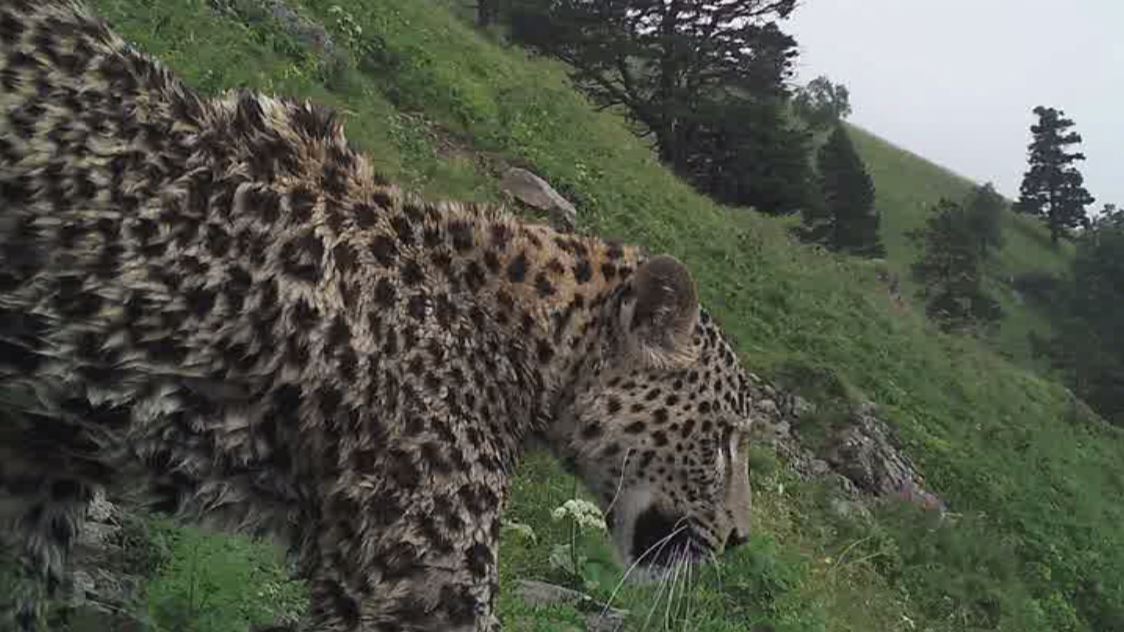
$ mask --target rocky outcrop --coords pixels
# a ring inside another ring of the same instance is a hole
[[[907,311],[910,303],[903,293],[900,278],[897,273],[890,270],[883,264],[876,266],[876,277],[886,288],[887,293],[893,306],[900,311]]]
[[[534,580],[518,580],[517,591],[526,603],[536,606],[545,606],[568,605],[584,613],[587,632],[615,632],[623,629],[629,613],[625,610],[620,610],[598,602],[581,592],[552,584]]]
[[[59,617],[71,622],[80,620],[84,629],[139,630],[144,628],[134,613],[138,612],[136,605],[143,583],[160,562],[153,550],[143,520],[108,501],[102,493],[98,493],[87,510],[86,521],[80,532],[71,559],[73,571],[63,591],[64,599],[53,608]]]
[[[269,22],[275,25],[303,46],[327,59],[335,58],[338,54],[337,46],[324,26],[303,16],[284,0],[211,0],[212,7],[221,12],[232,14],[241,21],[252,23]]]
[[[863,493],[881,497],[895,497],[918,505],[926,509],[945,511],[945,505],[937,496],[925,489],[923,477],[908,456],[901,450],[890,429],[877,415],[877,411],[873,404],[867,403],[856,407],[851,416],[850,424],[835,432],[824,457],[833,470],[844,476]]]
[[[501,182],[501,188],[505,193],[523,204],[548,213],[557,227],[567,230],[573,230],[577,224],[577,209],[547,182],[532,172],[519,168],[511,168],[506,171]]]
[[[797,429],[803,419],[818,412],[814,404],[797,395],[778,390],[756,376],[751,376],[757,395],[756,400],[755,437],[760,441],[773,446],[794,471],[803,478],[833,478],[842,490],[852,497],[875,499],[898,499],[941,513],[946,511],[946,504],[927,488],[923,475],[902,449],[901,444],[889,425],[879,417],[875,405],[868,402],[853,407],[842,421],[834,421],[826,440],[818,441],[814,447],[802,439]]]

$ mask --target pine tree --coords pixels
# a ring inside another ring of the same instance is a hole
[[[880,219],[874,207],[875,188],[843,125],[837,124],[829,139],[819,150],[817,162],[822,203],[813,205],[805,210],[802,234],[806,240],[820,243],[832,250],[863,256],[874,257],[884,256],[884,250],[878,234]]]
[[[1082,153],[1066,151],[1068,147],[1082,143],[1081,135],[1070,130],[1074,125],[1073,120],[1064,117],[1064,111],[1040,106],[1033,110],[1040,120],[1031,127],[1033,141],[1029,146],[1029,169],[1025,174],[1020,190],[1020,198],[1016,207],[1019,211],[1044,218],[1050,229],[1052,241],[1056,244],[1060,237],[1068,235],[1068,230],[1080,226],[1088,226],[1086,207],[1095,200],[1084,187],[1083,175],[1072,165],[1086,158]]]
[[[1001,220],[1003,210],[1006,206],[1006,202],[990,183],[974,188],[967,201],[965,207],[970,230],[978,248],[981,259],[986,259],[990,250],[1002,247],[1003,242]]]
[[[1124,209],[1113,203],[1105,203],[1097,216],[1091,220],[1090,229],[1099,229],[1112,227],[1117,228],[1124,228]]]
[[[985,325],[1001,318],[1001,311],[997,303],[983,292],[981,267],[982,259],[977,237],[973,229],[971,218],[964,206],[943,198],[932,210],[924,229],[910,233],[910,237],[921,246],[922,256],[912,267],[913,277],[923,285],[919,295],[926,301],[926,314],[946,330],[964,330],[976,325]]]
[[[1037,341],[1036,352],[1046,356],[1079,396],[1097,410],[1105,419],[1124,427],[1124,348],[1121,332],[1124,328],[1124,286],[1120,281],[1124,276],[1124,213],[1112,205],[1106,205],[1091,227],[1077,238],[1071,273],[1066,277],[1067,281],[1053,297],[1052,310],[1052,338]]]
[[[477,25],[481,27],[487,27],[492,25],[499,18],[500,6],[499,0],[477,0]]]
[[[720,203],[739,206],[752,206],[761,211],[776,214],[789,214],[807,206],[815,187],[808,158],[812,135],[793,125],[782,103],[769,101],[761,103],[742,99],[732,99],[704,110],[696,115],[700,123],[692,139],[690,156],[681,172],[687,179]]]
[[[849,116],[851,112],[848,88],[842,84],[835,84],[826,76],[819,76],[803,87],[797,89],[792,101],[796,109],[811,126],[818,129],[826,129]]]
[[[511,29],[513,40],[568,63],[572,79],[600,105],[620,108],[644,136],[651,137],[662,161],[692,184],[730,204],[753,206],[765,213],[784,214],[803,207],[811,171],[806,159],[789,161],[793,148],[806,148],[803,132],[784,120],[797,43],[777,25],[795,9],[795,0],[511,0]],[[766,164],[748,164],[749,158],[765,158]],[[729,174],[736,182],[716,176],[720,173]]]

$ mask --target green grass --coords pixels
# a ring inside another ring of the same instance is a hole
[[[246,632],[248,625],[269,625],[298,620],[304,609],[307,597],[302,584],[290,579],[277,551],[243,537],[216,537],[192,528],[178,529],[158,523],[158,532],[167,547],[167,560],[146,590],[146,619],[153,632],[196,630],[210,632]]]
[[[430,0],[301,0],[301,11],[328,26],[345,51],[339,63],[325,64],[281,32],[214,12],[205,0],[96,0],[95,4],[124,35],[165,61],[203,91],[242,86],[316,99],[345,110],[349,134],[387,175],[429,194],[496,200],[495,167],[506,163],[529,166],[552,182],[579,206],[582,228],[680,256],[697,275],[704,300],[735,338],[746,365],[764,374],[827,375],[850,396],[874,399],[903,437],[906,447],[959,517],[941,526],[905,509],[886,508],[869,515],[840,513],[829,489],[793,480],[766,450],[754,450],[755,534],[750,544],[700,572],[687,596],[670,605],[652,588],[627,588],[613,602],[633,612],[632,629],[813,631],[818,630],[1124,630],[1124,511],[1118,501],[1124,490],[1124,438],[1093,419],[1083,418],[1062,388],[1021,368],[974,341],[941,335],[914,310],[897,310],[876,277],[876,266],[792,244],[783,222],[713,205],[670,175],[616,115],[596,111],[571,89],[561,67],[499,44]],[[572,484],[548,458],[533,454],[520,470],[508,516],[533,528],[536,539],[507,535],[501,550],[502,614],[511,630],[573,630],[581,618],[572,608],[532,609],[513,596],[512,581],[521,576],[565,580],[549,562],[551,547],[568,542],[568,531],[548,514],[571,494]],[[904,272],[910,257],[904,233],[921,222],[921,209],[941,195],[964,194],[968,183],[856,130],[856,140],[877,182],[891,267]],[[1012,216],[1000,270],[1063,268],[1065,256],[1047,257],[1037,229]],[[192,549],[178,549],[147,591],[150,612],[170,593],[182,602]],[[225,567],[215,603],[230,603],[239,583],[226,580],[248,570]],[[590,590],[596,598],[608,599],[616,571],[607,571]],[[604,541],[591,536],[583,540],[595,561],[606,557]],[[184,629],[224,630],[201,617]],[[231,611],[225,621],[249,622],[259,615]],[[241,558],[252,567],[268,553],[244,553]]]
[[[911,281],[909,269],[918,254],[907,233],[922,227],[933,202],[943,197],[958,201],[967,197],[975,183],[892,144],[860,128],[851,126],[849,130],[855,145],[877,185],[876,205],[882,212],[881,233],[887,249],[887,263],[903,282],[903,288],[912,295],[918,287]],[[1073,245],[1063,241],[1056,247],[1050,243],[1049,233],[1040,222],[1032,218],[1009,211],[1004,213],[1002,222],[1004,245],[987,265],[987,288],[1004,309],[1005,317],[989,340],[992,346],[1003,355],[1025,366],[1042,369],[1030,353],[1027,335],[1034,330],[1041,334],[1049,331],[1049,324],[1044,314],[1017,300],[1010,284],[1013,278],[1034,270],[1060,276],[1066,273],[1073,256]]]

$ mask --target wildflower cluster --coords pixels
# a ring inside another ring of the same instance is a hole
[[[560,521],[568,517],[581,529],[590,529],[602,531],[606,531],[606,526],[602,512],[598,507],[589,501],[578,499],[570,499],[552,511],[552,518],[556,521]]]

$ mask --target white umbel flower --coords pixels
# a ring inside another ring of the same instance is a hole
[[[606,531],[606,526],[602,512],[596,505],[588,501],[580,499],[570,499],[552,511],[552,518],[556,521],[560,521],[567,517],[571,518],[580,528]]]

